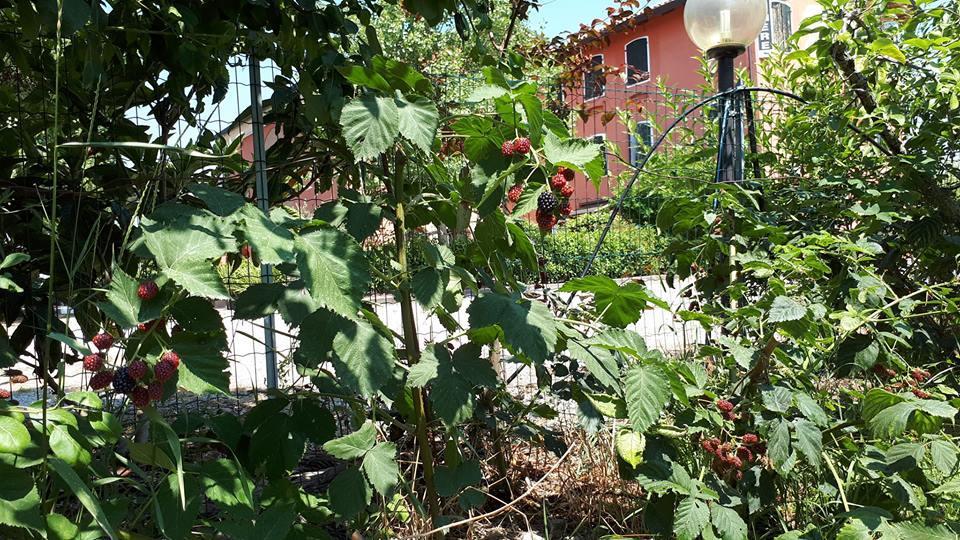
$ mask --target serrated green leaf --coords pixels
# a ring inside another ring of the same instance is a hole
[[[52,458],[48,460],[48,464],[67,485],[77,499],[86,510],[91,514],[96,522],[111,540],[118,540],[119,537],[107,517],[98,500],[77,474],[68,464],[57,458]]]
[[[363,470],[374,487],[381,495],[387,498],[397,485],[399,474],[399,469],[396,459],[396,453],[397,449],[395,443],[385,442],[376,445],[364,455],[362,465]]]
[[[45,531],[45,526],[40,498],[32,477],[28,471],[20,470],[4,464],[0,464],[0,517],[0,524],[33,529],[39,531]]]
[[[9,416],[0,416],[0,452],[15,454],[19,453],[26,449],[30,444],[31,439],[28,430],[21,421]]]
[[[748,529],[747,525],[736,510],[715,503],[710,505],[711,515],[711,522],[722,540],[743,540],[748,538]]]
[[[771,459],[778,468],[786,463],[790,453],[790,431],[788,422],[780,420],[769,435],[768,454]]]
[[[438,270],[434,268],[424,268],[414,273],[411,279],[410,286],[415,299],[427,310],[431,310],[440,304],[445,288],[445,281],[444,277],[449,277],[449,272]]]
[[[556,347],[558,338],[556,323],[552,313],[543,303],[526,299],[517,294],[510,296],[491,293],[485,293],[473,301],[467,310],[471,327],[477,329],[497,325],[503,333],[505,343],[515,351],[520,353],[541,364]]]
[[[680,502],[676,510],[674,520],[674,533],[678,540],[695,540],[709,524],[710,518],[710,512],[707,504],[693,497],[687,497]]]
[[[940,472],[946,476],[950,476],[956,472],[958,461],[958,448],[950,441],[942,439],[938,439],[931,442],[930,449],[931,459],[933,464]]]
[[[360,306],[360,299],[370,281],[368,264],[355,240],[345,233],[331,227],[317,227],[295,238],[296,261],[303,280],[313,299],[333,311],[347,318],[355,319]]]
[[[225,334],[195,334],[191,332],[180,332],[171,337],[170,346],[181,357],[181,363],[176,375],[178,387],[195,394],[216,393],[227,394],[230,390],[229,386],[230,380],[229,363],[223,353],[228,349]]]
[[[581,341],[587,341],[582,335],[568,337],[567,346],[570,357],[584,364],[589,372],[603,385],[610,389],[619,388],[619,367],[612,353],[607,348],[585,346]]]
[[[125,329],[134,327],[139,323],[154,320],[162,315],[162,302],[143,302],[137,295],[137,289],[140,283],[119,268],[114,268],[109,290],[107,291],[105,301],[97,304],[104,313],[119,326]]]
[[[650,304],[669,310],[669,306],[641,284],[632,281],[621,285],[606,276],[592,276],[570,280],[559,289],[563,292],[570,292],[581,291],[594,293],[594,300],[596,312],[601,315],[601,319],[605,324],[616,327],[623,328],[637,321]]]
[[[597,172],[593,170],[588,170],[588,164],[600,157],[600,149],[595,143],[583,139],[573,138],[562,140],[549,131],[544,140],[544,153],[547,160],[557,166],[564,166],[584,173],[593,178]]]
[[[803,419],[795,419],[793,423],[794,432],[797,439],[797,447],[800,452],[815,469],[819,469],[821,462],[822,440],[822,433],[818,427],[810,421]]]
[[[89,451],[85,448],[75,439],[71,436],[66,425],[55,425],[50,433],[49,443],[50,447],[54,454],[72,467],[79,467],[88,465],[92,462],[92,457]]]
[[[915,402],[901,402],[886,408],[882,410],[868,421],[868,425],[873,433],[877,436],[883,438],[892,438],[900,435],[905,431],[910,417],[917,409]]]
[[[229,299],[230,296],[220,276],[209,261],[182,261],[175,267],[168,267],[163,269],[163,274],[181,286],[192,295],[212,299]]]
[[[804,317],[807,312],[807,307],[795,300],[786,296],[777,296],[774,300],[768,312],[768,320],[771,322],[784,322],[798,320]]]
[[[642,365],[638,364],[629,368],[625,374],[624,391],[628,415],[634,430],[640,433],[644,432],[657,421],[668,403],[671,395],[671,388],[670,383],[659,367],[652,365]]]
[[[372,499],[372,491],[367,481],[357,467],[351,467],[338,474],[330,484],[327,491],[330,502],[330,509],[343,518],[348,519],[358,514],[365,509]]]
[[[55,513],[46,514],[46,529],[48,539],[55,540],[75,540],[79,531],[79,527],[66,517],[61,514]]]
[[[376,429],[372,421],[366,421],[358,430],[342,437],[330,440],[323,445],[324,450],[335,457],[342,459],[353,459],[360,458],[374,446],[376,442]]]
[[[366,397],[372,397],[392,379],[395,360],[393,343],[385,338],[371,325],[364,320],[341,325],[332,343],[332,348],[335,353],[332,359],[335,370],[342,383]]]
[[[771,412],[785,413],[789,410],[793,402],[793,393],[790,389],[780,386],[768,387],[761,389],[761,397],[765,408]]]
[[[800,392],[796,392],[794,395],[798,409],[808,419],[818,426],[823,427],[829,423],[829,418],[826,413],[814,399],[806,393]]]
[[[246,204],[245,198],[239,194],[224,189],[219,187],[207,184],[195,183],[191,183],[186,186],[188,190],[203,201],[211,211],[220,216],[227,216],[232,214],[238,210]]]
[[[430,152],[439,121],[439,115],[436,105],[427,97],[415,96],[400,97],[395,99],[396,105],[399,115],[399,133],[427,154]]]
[[[294,258],[293,245],[294,235],[286,228],[276,223],[265,214],[252,204],[245,204],[238,215],[243,224],[242,230],[244,238],[251,247],[255,255],[261,262],[269,264],[279,264],[285,262],[292,262]]]
[[[368,94],[351,100],[343,107],[340,120],[344,136],[357,161],[373,159],[383,153],[393,144],[400,132],[400,112],[394,97],[379,97]]]

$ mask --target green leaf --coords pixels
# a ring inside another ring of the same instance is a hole
[[[670,383],[660,368],[654,365],[638,365],[630,366],[626,373],[624,383],[624,391],[629,417],[634,430],[640,433],[644,432],[657,421],[669,401],[671,393]]]
[[[171,348],[178,353],[181,359],[181,363],[177,373],[177,386],[194,394],[217,393],[225,394],[229,393],[230,380],[229,363],[223,353],[227,348],[227,342],[224,334],[209,335],[195,334],[191,332],[181,332],[174,335],[170,342]]]
[[[636,332],[632,330],[612,328],[607,328],[597,335],[590,338],[587,345],[600,347],[606,349],[613,350],[639,358],[644,358],[648,356],[648,350],[643,337]]]
[[[11,267],[24,262],[30,260],[30,255],[26,253],[21,253],[17,252],[6,255],[0,264],[0,270]]]
[[[693,540],[699,537],[702,531],[708,526],[710,518],[710,512],[707,504],[693,497],[687,497],[680,502],[675,512],[674,525],[674,533],[678,540]]]
[[[45,530],[45,526],[40,498],[32,477],[28,471],[20,470],[8,465],[0,464],[0,517],[0,524],[43,531]]]
[[[253,483],[245,469],[237,464],[234,460],[221,458],[216,460],[206,461],[201,464],[201,470],[205,495],[222,508],[244,514],[252,514],[254,508]]]
[[[437,377],[438,369],[438,362],[433,350],[433,346],[430,346],[425,349],[417,363],[411,367],[408,373],[407,384],[412,387],[424,387]]]
[[[542,104],[538,96],[533,94],[520,94],[517,98],[524,110],[527,120],[529,137],[533,146],[538,147],[541,145],[543,137],[543,127],[544,121]]]
[[[371,483],[382,496],[388,497],[397,485],[400,472],[396,459],[396,453],[397,449],[394,443],[386,442],[378,444],[366,453],[363,459],[362,467]]]
[[[523,354],[535,362],[542,363],[555,350],[558,339],[557,329],[554,316],[542,302],[528,300],[517,294],[509,296],[491,293],[485,293],[471,303],[467,310],[471,327],[477,329],[492,326],[498,326],[503,334],[505,343],[514,351]]]
[[[333,311],[350,319],[355,319],[360,306],[360,300],[370,281],[367,260],[363,257],[360,247],[352,237],[341,231],[327,226],[315,228],[304,234],[297,236],[294,243],[297,263],[302,278],[313,299]]]
[[[379,97],[371,95],[365,95],[351,100],[343,108],[340,119],[344,136],[357,161],[373,159],[387,150],[394,142],[400,131],[400,112],[393,97]]]
[[[227,216],[234,213],[246,204],[245,198],[239,194],[213,185],[196,183],[191,183],[186,186],[188,190],[203,201],[211,211],[220,216]]]
[[[868,425],[871,430],[877,437],[884,438],[893,438],[898,436],[906,430],[910,416],[916,411],[917,407],[915,402],[901,402],[882,410],[868,421]]]
[[[710,505],[711,520],[714,527],[722,540],[744,540],[748,538],[748,529],[747,525],[736,510],[715,503]]]
[[[411,279],[411,290],[416,300],[427,310],[431,310],[440,304],[444,291],[445,277],[449,278],[449,272],[445,271],[441,271],[434,268],[424,268],[414,273]]]
[[[954,479],[943,484],[928,492],[933,495],[949,494],[953,494],[960,493],[960,479]]]
[[[570,357],[584,364],[589,372],[603,385],[610,389],[619,388],[619,367],[616,360],[610,350],[599,347],[588,347],[580,341],[586,339],[581,335],[568,337],[567,346]]]
[[[930,451],[932,463],[940,472],[946,476],[950,476],[955,473],[958,462],[958,448],[950,441],[942,439],[938,439],[931,442]]]
[[[457,494],[463,489],[469,486],[479,484],[482,480],[482,475],[478,461],[466,461],[454,466],[440,466],[436,468],[435,480],[438,494],[442,497],[451,497]]]
[[[175,475],[178,483],[178,491],[180,495],[181,506],[182,510],[186,508],[186,496],[184,470],[182,452],[179,438],[177,434],[160,414],[154,409],[147,409],[146,414],[151,421],[151,424],[155,431],[159,431],[162,435],[173,458]]]
[[[506,226],[511,238],[516,254],[527,269],[531,271],[538,271],[538,259],[536,250],[530,239],[520,226],[509,221]]]
[[[153,443],[142,443],[132,442],[127,444],[129,445],[129,453],[131,458],[138,463],[156,467],[160,467],[176,473],[176,466],[167,454]]]
[[[587,165],[601,156],[599,147],[595,143],[583,139],[573,138],[562,140],[549,131],[544,139],[544,153],[547,160],[557,166],[564,166],[585,173],[593,179],[597,171],[587,169]]]
[[[49,441],[50,447],[54,454],[72,467],[80,467],[91,463],[92,457],[89,451],[85,448],[70,435],[67,426],[63,425],[55,425],[51,431]]]
[[[643,454],[646,443],[644,435],[633,431],[623,431],[618,434],[615,444],[617,453],[621,458],[633,467],[637,467],[643,460]]]
[[[861,404],[862,409],[861,414],[864,420],[868,421],[877,415],[880,411],[897,403],[904,401],[902,397],[887,391],[881,388],[874,388],[867,392]]]
[[[342,383],[366,397],[372,397],[392,379],[395,362],[393,343],[385,338],[371,325],[363,320],[342,325],[339,331],[333,339],[332,348],[335,353],[332,359],[335,370]]]
[[[66,517],[61,514],[55,513],[50,513],[46,515],[46,524],[47,538],[54,540],[74,540],[77,536],[79,532],[79,527]],[[0,495],[0,499],[4,498]],[[1,523],[3,518],[0,518]]]
[[[105,301],[97,304],[100,309],[114,322],[123,329],[135,327],[138,323],[151,321],[157,319],[162,313],[162,303],[157,301],[149,302],[143,302],[137,295],[139,282],[127,274],[121,268],[114,268],[109,290],[107,291]]]
[[[351,466],[335,477],[328,487],[328,497],[330,501],[330,509],[343,518],[348,519],[358,514],[365,509],[372,499],[372,491],[359,469]]]
[[[491,84],[484,84],[473,90],[473,92],[466,98],[466,102],[474,103],[484,101],[488,99],[494,99],[505,95],[509,92],[504,88],[500,86]]]
[[[342,459],[353,459],[360,458],[373,447],[376,441],[376,429],[372,421],[366,421],[358,430],[354,432],[339,438],[330,440],[323,445],[324,450],[335,457]]]
[[[782,322],[798,320],[804,317],[807,312],[807,307],[795,300],[786,296],[777,296],[774,300],[768,312],[768,320],[771,322]]]
[[[293,261],[294,257],[293,246],[294,235],[286,228],[275,222],[253,205],[247,203],[242,209],[239,216],[244,226],[242,230],[246,241],[251,247],[254,253],[263,263],[276,264]]]
[[[818,426],[823,427],[829,425],[829,418],[826,413],[814,399],[806,393],[800,392],[796,392],[794,396],[796,400],[797,407],[804,416]]]
[[[225,336],[223,318],[211,301],[196,297],[186,297],[176,302],[171,308],[170,313],[183,328],[188,328],[191,333],[204,333],[208,334],[217,333]]]
[[[181,500],[179,482],[176,474],[169,474],[165,479],[160,481],[154,508],[154,515],[158,526],[166,539],[173,540],[183,540],[187,538],[199,513],[202,501],[198,487],[193,481],[186,483],[186,508],[181,508]]]
[[[75,472],[68,464],[57,458],[49,458],[48,465],[67,485],[81,505],[91,514],[96,522],[111,540],[119,540],[118,535],[109,521],[98,500]]]
[[[773,412],[786,413],[792,405],[793,399],[793,393],[790,389],[780,386],[768,387],[762,388],[761,393],[762,401],[766,409]]]
[[[50,338],[66,345],[75,351],[83,355],[88,355],[92,353],[91,349],[86,346],[72,337],[61,333],[52,332],[47,336]]]
[[[262,540],[283,540],[287,538],[293,524],[298,517],[296,509],[292,504],[285,504],[275,503],[258,516],[253,530],[250,537]]]
[[[793,421],[794,432],[797,439],[797,447],[799,451],[815,469],[819,469],[821,464],[822,438],[822,434],[820,430],[816,425],[809,421],[804,419],[797,419]]]
[[[220,276],[209,261],[181,261],[174,267],[163,268],[163,274],[180,285],[191,294],[196,296],[213,299],[229,299],[230,296]]]
[[[337,67],[337,69],[347,80],[356,85],[383,91],[384,92],[391,92],[393,89],[386,79],[373,68],[368,66],[350,64]]]
[[[430,398],[435,412],[444,422],[447,426],[452,427],[470,419],[474,412],[475,402],[472,385],[460,376],[450,370],[449,360],[446,364],[441,362],[437,378],[432,383]]]
[[[207,211],[176,204],[169,204],[160,207],[149,217],[143,218],[142,225],[144,243],[162,269],[178,268],[183,263],[193,261],[207,261],[219,257],[225,253],[237,251],[236,240],[232,235],[233,227],[228,221]]]
[[[472,385],[493,389],[497,388],[500,378],[487,358],[481,358],[482,348],[476,344],[468,342],[457,349],[452,356],[454,371]]]
[[[906,62],[907,58],[896,44],[891,39],[884,37],[879,37],[867,43],[868,48],[875,53],[879,55],[884,56],[899,62]]]
[[[647,288],[640,284],[632,281],[622,285],[607,277],[601,276],[592,276],[570,280],[561,287],[559,291],[566,292],[584,291],[594,293],[594,300],[597,313],[602,314],[601,320],[607,325],[623,328],[637,321],[650,303],[669,310],[669,306],[663,301],[655,297]]]
[[[21,421],[9,416],[0,416],[0,452],[17,454],[25,450],[30,444],[31,439],[28,430]]]
[[[895,534],[889,536],[893,536],[899,540],[956,540],[958,535],[953,531],[944,525],[940,524],[931,526],[922,523],[910,522],[900,522],[898,523],[889,523],[887,528]],[[885,533],[884,538],[888,537]]]
[[[431,99],[419,96],[397,97],[396,104],[399,114],[399,133],[426,153],[430,153],[439,121],[439,114],[436,106]]]
[[[768,454],[771,459],[777,467],[781,467],[787,460],[790,454],[790,431],[788,422],[780,420],[769,435]]]

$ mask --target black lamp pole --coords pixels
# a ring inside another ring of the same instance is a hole
[[[731,94],[721,101],[720,129],[721,145],[718,156],[717,175],[716,180],[720,182],[738,182],[743,179],[742,150],[743,146],[742,137],[742,117],[739,112],[739,95]],[[735,85],[734,59],[746,50],[738,45],[729,47],[718,47],[708,51],[708,55],[717,60],[718,72],[718,92],[723,92],[733,89]]]

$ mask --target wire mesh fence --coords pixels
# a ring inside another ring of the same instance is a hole
[[[613,198],[618,195],[638,159],[668,122],[703,95],[694,90],[658,88],[651,84],[630,86],[609,82],[601,94],[588,97],[586,89],[545,85],[543,92],[548,107],[561,118],[569,121],[576,135],[592,139],[604,148],[605,176],[596,184],[579,174],[574,181],[575,192],[570,198],[573,214],[546,235],[538,232],[532,215],[528,216],[529,230],[542,259],[539,273],[522,276],[531,285],[530,294],[544,296],[567,280],[579,276],[589,260],[611,211]],[[217,141],[222,149],[235,145],[240,165],[200,171],[207,181],[236,187],[238,181],[249,200],[267,197],[257,191],[254,172],[307,171],[301,184],[286,187],[283,195],[269,194],[273,204],[297,216],[311,216],[325,204],[337,201],[337,183],[329,186],[309,180],[313,157],[274,153],[274,145],[286,136],[285,127],[272,114],[288,98],[276,92],[297,81],[266,62],[255,73],[247,56],[236,56],[228,63],[229,80],[222,99],[204,98],[201,114],[188,116],[152,105],[132,106],[124,115],[125,121],[161,144],[184,146],[196,141]],[[297,346],[297,330],[279,318],[272,322],[238,319],[232,300],[216,304],[227,331],[231,381],[231,396],[177,397],[173,405],[178,411],[213,406],[236,410],[253,401],[270,385],[268,359],[272,350],[276,355],[278,386],[293,389],[310,383],[297,372],[292,359]],[[638,280],[676,309],[689,302],[679,293],[684,284],[668,285],[663,279],[662,238],[655,229],[654,220],[659,201],[640,189],[625,198],[626,204],[593,262],[591,274]],[[654,161],[642,175],[648,184],[710,181],[710,164],[702,150],[710,147],[714,121],[709,110],[686,119],[665,142],[662,155],[682,153],[685,159]],[[698,323],[678,321],[669,311],[656,308],[646,311],[635,327],[651,346],[672,354],[682,353],[708,338]],[[15,134],[28,122],[50,122],[50,111],[19,108],[15,99],[0,103],[0,119],[7,127],[3,135],[24,150],[39,141],[15,140]],[[248,260],[224,260],[220,271],[233,295],[264,279],[262,269]],[[401,333],[399,305],[390,288],[381,286],[364,300],[389,328]],[[24,364],[13,367],[18,382],[7,382],[18,401],[29,402],[40,397],[41,382],[34,374],[35,366]],[[435,315],[416,305],[417,330],[423,343],[444,339],[450,334]],[[84,388],[88,381],[79,363],[65,364],[58,370],[59,385],[66,389]],[[389,234],[383,233],[363,245],[373,264],[385,263],[393,246]],[[68,308],[61,313],[69,333],[82,340],[86,333]],[[442,231],[427,231],[422,235],[426,242],[445,242],[456,248],[456,241]],[[466,311],[471,299],[469,293],[455,319],[466,327]],[[459,94],[466,94],[481,81],[473,79],[457,86]],[[160,166],[175,166],[174,157],[159,151]],[[256,160],[257,132],[262,133],[262,161]],[[254,104],[259,97],[264,121],[259,125]],[[53,95],[42,79],[35,90]],[[15,69],[3,76],[17,78]],[[40,141],[48,149],[50,141]]]

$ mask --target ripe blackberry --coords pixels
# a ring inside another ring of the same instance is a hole
[[[89,383],[90,388],[94,390],[101,390],[107,388],[112,382],[115,374],[111,371],[102,371],[93,375],[90,380]]]
[[[531,148],[530,140],[525,137],[516,138],[513,144],[514,146],[514,151],[522,155],[528,154]]]
[[[149,301],[155,298],[159,292],[159,288],[155,282],[151,280],[147,280],[140,283],[137,291],[138,297],[145,301]]]
[[[558,201],[555,195],[551,192],[548,191],[541,194],[538,198],[538,209],[541,214],[552,214],[557,207]]]
[[[569,182],[573,181],[575,177],[575,172],[571,169],[563,167],[558,167],[558,173],[563,175],[565,179]]]
[[[161,361],[165,361],[171,363],[174,369],[178,368],[180,364],[180,358],[176,352],[172,351],[166,351],[161,357]]]
[[[92,338],[92,342],[99,350],[104,351],[110,348],[114,344],[114,339],[112,335],[108,333],[103,332],[96,335]]]
[[[560,188],[560,192],[563,197],[568,198],[574,194],[575,190],[574,186],[570,183],[566,183]]]
[[[716,405],[717,409],[722,412],[727,413],[731,412],[734,408],[734,405],[730,401],[726,400],[717,400]]]
[[[104,362],[104,354],[101,352],[84,356],[83,361],[83,366],[85,370],[92,372],[97,372],[102,369]]]
[[[515,152],[515,146],[514,141],[508,141],[510,140],[502,142],[501,151],[503,156],[508,157],[512,156]]]
[[[132,391],[136,386],[136,382],[130,375],[126,367],[121,367],[115,371],[112,383],[114,390],[117,392],[126,394]]]
[[[137,359],[130,363],[127,367],[127,371],[131,378],[132,378],[136,381],[140,380],[147,374],[148,368],[147,364],[141,359]]]
[[[147,390],[149,397],[151,401],[161,401],[163,396],[163,384],[157,381],[153,381],[147,386]]]
[[[563,190],[561,189],[568,184],[565,178],[560,172],[551,177],[550,182],[551,187],[555,190]]]
[[[170,361],[162,360],[155,366],[155,376],[158,381],[165,382],[171,378],[177,369]]]
[[[150,397],[147,388],[140,386],[136,386],[130,393],[131,400],[136,408],[143,409],[150,404]]]
[[[509,201],[514,203],[518,202],[523,191],[523,184],[515,184],[510,188],[508,192],[507,197]]]

